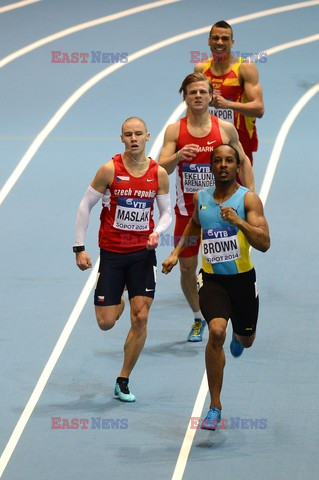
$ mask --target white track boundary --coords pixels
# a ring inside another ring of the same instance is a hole
[[[10,438],[0,458],[0,479],[4,471],[31,415],[61,354],[74,327],[82,311],[90,293],[94,285],[98,268],[98,261],[97,261],[64,328],[54,349],[37,383],[25,408],[22,413]],[[176,480],[182,478],[193,439],[196,430],[190,430],[189,425],[183,442],[173,475],[172,480]],[[207,393],[207,385],[206,376],[205,372],[203,378],[193,411],[192,416],[200,416]],[[319,0],[314,2],[303,2],[302,5],[306,4],[318,4]],[[149,47],[138,52],[135,55],[151,48]],[[0,206],[2,202],[1,197],[2,189],[0,192]],[[166,42],[158,42],[157,46]],[[201,412],[197,413],[201,406]],[[299,109],[301,110],[307,102]],[[235,23],[235,18],[231,23]],[[41,144],[40,144],[34,153],[35,153]],[[155,49],[163,48],[162,46]],[[77,91],[81,90],[82,86]],[[205,395],[202,393],[206,391]],[[309,101],[311,97],[306,101]]]
[[[91,291],[96,280],[98,269],[98,261],[94,267],[77,301],[69,318],[53,350],[47,363],[44,368],[34,389],[29,399],[4,450],[0,459],[0,479],[4,471],[27,423],[43,391],[54,368],[67,342],[91,292]]]
[[[319,83],[308,90],[299,100],[294,106],[284,121],[279,131],[268,163],[263,182],[259,196],[265,206],[270,189],[283,147],[291,127],[302,110],[315,94],[319,92]],[[173,475],[171,480],[181,480],[183,476],[196,431],[193,427],[191,430],[191,420],[188,425],[184,439],[177,461]],[[208,386],[205,370],[202,380],[200,389],[197,396],[192,414],[192,417],[196,417],[201,418],[201,415],[208,391]]]
[[[184,102],[183,102],[177,106],[175,110],[174,110],[156,138],[153,145],[149,155],[154,159],[158,156],[163,140],[165,131],[168,125],[177,121],[182,115],[186,110],[186,106]],[[319,41],[319,34],[315,34],[310,36],[300,39],[288,42],[271,48],[266,51],[267,56],[292,48],[304,45],[315,41]]]
[[[64,116],[79,99],[89,90],[99,82],[114,72],[128,64],[118,63],[106,68],[87,81],[72,94],[63,104],[36,137],[3,186],[0,191],[0,206],[17,182],[32,159],[48,136]],[[190,37],[198,35],[203,32],[203,28],[175,36],[152,45],[136,52],[129,56],[130,63],[142,57],[167,46]],[[315,0],[310,2],[306,2],[264,11],[264,16],[272,15],[277,12],[278,14],[288,10],[299,8],[303,8],[299,5],[313,6],[315,4],[319,4],[319,0]],[[253,14],[247,15],[229,20],[233,24],[252,20],[255,18],[260,18],[262,12],[258,12]],[[301,40],[305,43],[312,41],[313,35]],[[306,38],[310,38],[311,40],[307,41]],[[203,27],[205,32],[207,27]]]
[[[176,2],[182,0],[164,0],[144,5],[104,17],[82,23],[55,33],[30,44],[12,53],[0,60],[0,68],[1,68],[22,56],[53,41],[89,28],[90,28],[130,15],[153,8]],[[314,6],[319,5],[319,0],[309,0],[311,1],[301,2],[284,6],[261,11],[228,20],[229,23],[236,24],[270,15],[272,15]],[[189,32],[189,37],[199,35],[210,31],[211,25],[209,25]],[[41,0],[33,0],[37,2]]]
[[[57,40],[84,30],[132,15],[156,8],[172,4],[182,0],[160,0],[155,2],[150,3],[122,11],[117,13],[102,17],[76,25],[42,38],[8,55],[1,60],[0,61],[0,68],[2,68],[18,58],[31,52],[47,44]],[[32,0],[36,2],[41,0]]]
[[[29,419],[63,350],[84,307],[95,283],[99,262],[97,261],[62,332],[56,345],[50,357],[14,430],[6,446],[0,459],[0,479],[6,467]],[[276,140],[267,168],[264,181],[261,189],[260,196],[265,204],[267,198],[285,139],[289,132],[291,126],[302,109],[319,90],[319,83],[304,94],[291,111],[282,126]],[[182,479],[186,464],[196,431],[196,429],[191,429],[189,422],[173,475],[172,480]],[[206,374],[204,373],[199,391],[196,399],[191,417],[200,417],[202,412],[208,389]],[[284,134],[284,138],[278,137]],[[176,109],[172,115],[178,111]]]
[[[1,7],[0,8],[0,14],[20,8],[36,3],[40,2],[42,0],[22,0],[24,1],[17,2]]]
[[[275,173],[283,147],[288,134],[291,127],[302,110],[306,105],[319,91],[319,83],[310,88],[299,100],[294,106],[289,113],[282,125],[277,136],[265,174],[264,178],[259,195],[264,205],[266,203],[270,189]]]

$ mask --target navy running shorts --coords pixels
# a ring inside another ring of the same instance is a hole
[[[156,257],[155,250],[149,250],[145,249],[130,253],[120,253],[108,251],[100,249],[100,264],[97,279],[94,297],[94,304],[97,306],[108,306],[120,304],[121,298],[125,285],[127,287],[129,299],[136,296],[142,296],[154,298],[156,282]]]

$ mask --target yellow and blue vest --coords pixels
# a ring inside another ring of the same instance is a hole
[[[215,201],[214,196],[215,187],[212,187],[198,192],[198,211],[202,232],[201,244],[202,252],[202,268],[205,273],[216,274],[231,275],[246,272],[253,268],[249,253],[250,245],[243,233],[236,227],[221,218],[220,205]],[[246,219],[244,204],[245,195],[249,190],[241,185],[236,192],[221,205],[232,207],[242,219]]]

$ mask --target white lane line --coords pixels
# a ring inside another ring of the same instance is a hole
[[[175,122],[183,115],[186,110],[185,102],[181,102],[172,113],[167,121],[164,125],[153,144],[149,156],[154,159],[158,156],[162,145],[165,131],[168,125]],[[300,46],[317,41],[319,41],[319,34],[315,34],[310,36],[300,39],[292,41],[270,48],[266,52],[267,56],[292,48]],[[226,21],[231,23],[231,20]]]
[[[149,153],[149,156],[154,159],[156,159],[162,147],[163,143],[164,134],[166,129],[168,125],[174,123],[183,115],[186,110],[186,106],[185,102],[181,102],[183,103],[179,104],[170,116],[157,136],[153,144]]]
[[[282,149],[290,129],[300,112],[315,94],[319,92],[319,84],[316,84],[302,96],[289,113],[282,125],[277,136],[267,167],[259,196],[265,206],[267,199]],[[175,469],[173,473],[172,480],[182,480],[193,441],[197,429],[190,429],[191,421],[188,425],[184,439],[176,464]],[[196,398],[195,405],[192,416],[201,418],[203,408],[208,391],[208,387],[205,370],[202,380],[201,387]],[[204,389],[204,383],[206,379],[206,386]],[[194,414],[195,408],[196,406],[196,411]]]
[[[100,72],[87,81],[72,94],[59,109],[43,129],[37,136],[21,159],[12,173],[3,186],[0,191],[0,206],[16,183],[40,147],[47,137],[73,105],[90,89],[103,79],[109,75],[128,64],[117,63],[110,66]],[[189,36],[190,32],[185,34],[181,34],[157,43],[136,52],[128,57],[130,63],[142,57],[158,50],[176,42],[183,40]],[[313,35],[286,44],[286,49],[312,42],[318,40],[318,35]],[[269,50],[269,52],[277,53],[279,48],[284,49],[282,45]],[[272,54],[266,51],[268,55]],[[181,108],[178,105],[177,109]]]
[[[291,127],[295,121],[297,117],[305,106],[319,91],[319,83],[317,83],[304,94],[294,106],[289,113],[281,127],[277,136],[267,167],[264,178],[259,195],[264,205],[266,203],[270,189],[275,173],[283,147],[286,139]]]
[[[193,442],[194,437],[197,429],[191,428],[191,419],[190,419],[182,445],[180,451],[172,478],[172,480],[182,479],[183,475],[189,455]],[[207,376],[205,371],[202,379],[200,387],[194,406],[191,416],[191,418],[201,418],[203,407],[203,398],[205,402],[208,390]]]
[[[182,0],[162,0],[154,2],[129,9],[113,14],[82,23],[55,33],[40,39],[12,53],[0,60],[0,68],[1,68],[22,56],[28,53],[49,43],[59,39],[86,29],[110,22],[118,19],[145,11],[164,6],[181,1]]]
[[[300,46],[317,41],[319,40],[319,34],[316,34],[300,39],[288,42],[271,48],[266,51],[267,55],[268,56],[286,50],[290,48],[294,48]]]
[[[57,361],[62,352],[65,345],[74,327],[94,285],[96,274],[98,267],[98,261],[94,267],[92,272],[84,287],[76,305],[73,310],[62,333],[61,334],[57,344],[54,349],[46,366],[40,377],[36,386],[17,424],[6,446],[0,459],[0,478],[7,465],[29,419],[39,399]],[[177,476],[173,479],[182,478],[193,439],[196,430],[192,430],[188,435],[187,444],[188,452],[186,457],[186,450],[181,449],[179,457],[183,460],[175,466],[176,475],[179,475],[182,468],[181,477]],[[204,391],[206,374],[204,374],[200,390],[195,403],[197,413],[201,405],[201,412],[207,393],[207,382],[206,385],[206,393],[203,399],[202,391]],[[143,52],[148,50],[153,47],[149,47],[136,53],[136,56]],[[157,45],[165,43],[160,41]],[[77,92],[81,90],[82,86]],[[59,342],[59,349],[57,346]],[[71,108],[72,104],[68,107]],[[64,334],[66,337],[64,340]],[[184,462],[184,468],[182,465]]]
[[[277,14],[295,10],[297,9],[310,7],[314,6],[319,5],[319,1],[317,0],[311,1],[301,2],[284,6],[274,8],[267,10],[261,11],[256,13],[244,15],[236,18],[227,20],[227,22],[231,24],[235,24],[254,19],[260,18],[265,16]],[[211,26],[210,26],[208,31],[210,31]],[[237,20],[240,19],[240,21]]]
[[[22,56],[46,44],[85,29],[89,28],[121,18],[125,16],[134,14],[142,11],[176,2],[182,0],[164,0],[132,8],[128,10],[94,20],[79,24],[43,38],[24,47],[12,53],[0,60],[0,68],[1,68]],[[309,0],[311,1],[301,2],[284,6],[261,11],[228,20],[231,24],[236,24],[267,16],[291,11],[302,8],[306,8],[319,5],[319,0]],[[210,31],[211,25],[209,25],[186,33],[184,38],[188,38],[202,34]]]
[[[35,139],[3,186],[0,191],[0,206],[20,177],[40,147],[47,137],[67,112],[86,92],[100,81],[118,69],[123,67],[128,64],[115,64],[100,72],[85,83],[69,97]],[[170,38],[147,47],[129,56],[129,61],[131,62],[136,60],[155,51],[182,40],[194,36],[204,33],[210,27],[204,27],[199,29],[193,30]],[[273,9],[258,12],[229,20],[233,24],[252,20],[264,16],[272,15],[299,8],[307,7],[319,4],[319,0],[312,0],[314,1],[303,2]],[[121,12],[114,15],[119,15],[125,12]],[[162,2],[154,2],[158,4]]]
[[[47,363],[44,368],[27,404],[19,419],[13,432],[0,458],[0,479],[4,471],[19,440],[22,433],[41,395],[54,368],[60,356],[85,305],[95,282],[98,269],[98,261],[94,267],[85,285],[73,310],[55,346]]]
[[[286,118],[281,127],[278,134],[268,163],[263,182],[259,195],[264,205],[266,204],[267,199],[283,147],[290,129],[297,117],[305,106],[319,90],[319,83],[318,83],[305,93],[294,106]],[[196,431],[196,429],[190,429],[190,423],[189,423],[179,455],[172,478],[172,480],[181,480],[183,476],[189,454]],[[208,392],[207,379],[206,382],[206,388],[203,387],[204,380],[206,379],[206,372],[204,372],[201,387],[196,399],[195,406],[192,415],[200,418],[204,404]],[[283,50],[282,45],[268,50],[266,54],[270,55],[271,49],[273,54]],[[291,42],[289,42],[289,47],[285,48],[291,48]],[[196,414],[194,412],[196,406]]]
[[[31,4],[40,2],[42,0],[25,0],[18,2],[14,3],[1,7],[0,8],[0,14],[3,13],[16,9],[27,6]]]

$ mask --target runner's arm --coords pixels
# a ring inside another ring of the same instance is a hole
[[[92,209],[102,197],[109,185],[112,181],[114,172],[113,162],[109,162],[101,167],[98,171],[94,179],[89,186],[82,199],[78,208],[76,220],[75,235],[75,241],[74,246],[85,246],[85,235],[89,224],[90,214]],[[92,265],[89,254],[84,250],[82,251],[76,252],[76,264],[82,271],[92,267]]]
[[[162,273],[166,274],[170,272],[177,263],[180,255],[187,247],[189,245],[188,238],[199,238],[201,234],[201,227],[199,221],[198,213],[197,209],[198,201],[198,193],[196,192],[193,197],[194,203],[195,208],[194,209],[193,215],[186,226],[181,238],[169,257],[162,263]]]
[[[244,90],[244,101],[238,102],[228,100],[219,94],[213,94],[213,104],[216,108],[231,109],[247,117],[260,118],[264,115],[264,107],[262,91],[259,81],[258,71],[255,64],[251,63],[242,63],[239,70],[240,77]]]
[[[159,166],[158,173],[159,188],[156,196],[156,200],[160,215],[158,222],[153,231],[149,236],[146,249],[152,249],[157,248],[160,234],[165,232],[171,223],[172,219],[171,208],[171,203],[169,191],[169,178],[167,173],[164,168]]]
[[[238,134],[234,126],[228,122],[223,121],[219,120],[222,122],[223,131],[228,141],[224,142],[232,146],[238,151],[240,159],[240,163],[239,176],[244,186],[254,192],[254,174],[252,166],[250,160],[245,153],[241,144],[239,140]],[[222,139],[224,140],[222,134]]]
[[[252,247],[260,251],[265,252],[269,249],[270,245],[269,227],[265,217],[261,200],[254,192],[246,192],[244,203],[246,215],[246,220],[245,220],[238,216],[236,212],[231,207],[221,206],[221,212],[224,219],[241,230]]]

